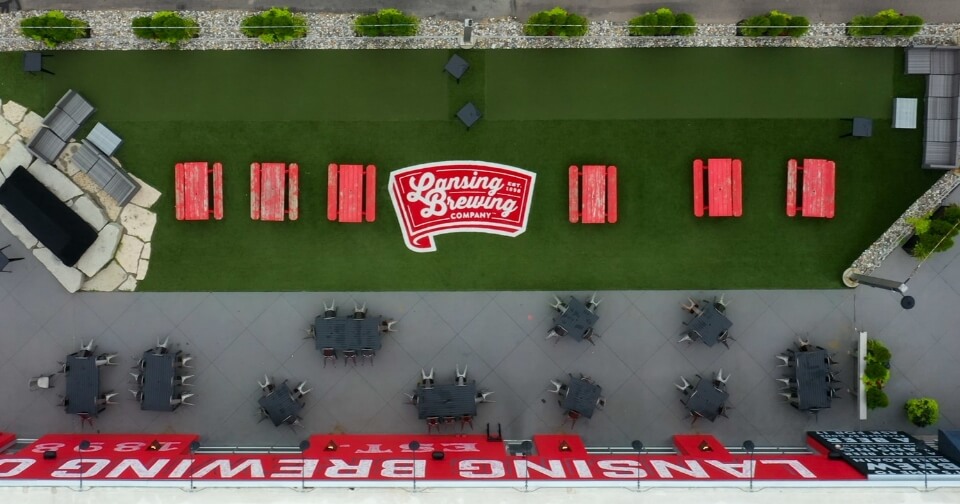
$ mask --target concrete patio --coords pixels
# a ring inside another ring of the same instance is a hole
[[[207,446],[293,446],[308,433],[257,422],[258,379],[265,373],[278,379],[307,380],[313,388],[302,416],[308,432],[427,432],[403,394],[414,389],[420,368],[436,368],[438,380],[452,380],[455,365],[467,365],[482,389],[493,390],[496,403],[481,406],[475,425],[480,432],[486,423],[501,424],[506,439],[523,439],[537,433],[562,431],[562,412],[548,392],[549,379],[576,372],[590,375],[602,386],[608,405],[591,419],[578,421],[574,430],[591,446],[624,446],[639,438],[648,446],[670,446],[670,435],[693,431],[713,434],[730,446],[751,438],[759,446],[799,446],[808,429],[900,429],[919,434],[935,434],[935,428],[921,430],[907,424],[901,405],[909,397],[928,396],[941,400],[940,429],[960,426],[960,404],[952,400],[958,391],[954,361],[960,350],[955,328],[960,324],[960,247],[933,257],[908,282],[918,306],[910,311],[901,310],[896,294],[869,288],[817,291],[726,291],[735,340],[729,349],[676,343],[686,315],[678,305],[689,296],[708,299],[719,292],[624,291],[600,293],[598,332],[603,335],[596,346],[565,339],[556,344],[544,339],[551,322],[551,292],[249,293],[150,293],[70,294],[4,229],[0,229],[0,245],[10,243],[9,256],[26,256],[0,278],[0,429],[29,439],[50,432],[78,432],[91,429],[56,406],[65,388],[60,374],[54,390],[29,392],[28,378],[53,371],[66,354],[77,350],[81,340],[95,339],[99,351],[120,353],[120,365],[102,370],[103,388],[122,392],[121,403],[102,413],[93,426],[99,432],[196,432]],[[855,399],[846,394],[816,418],[787,407],[778,393],[776,354],[793,345],[797,335],[807,333],[814,343],[839,353],[845,386],[855,383],[855,363],[845,352],[854,345],[854,326],[886,342],[893,353],[889,408],[871,411],[869,421],[859,422]],[[387,336],[373,366],[323,366],[321,357],[303,331],[331,298],[348,308],[355,300],[366,303],[371,313],[399,319],[398,331]],[[168,335],[177,346],[195,356],[195,405],[170,413],[143,412],[127,391],[133,357]],[[682,375],[711,375],[720,367],[730,374],[731,418],[698,422],[692,430],[673,384]],[[875,275],[901,280],[910,276],[916,262],[898,250]]]

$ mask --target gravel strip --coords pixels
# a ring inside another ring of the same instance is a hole
[[[514,17],[474,20],[473,47],[482,49],[576,48],[689,47],[888,47],[926,45],[960,44],[960,24],[927,24],[915,37],[846,37],[844,25],[814,24],[805,37],[737,37],[735,24],[700,24],[692,37],[630,37],[627,24],[608,21],[592,21],[586,37],[527,37],[523,35],[523,23]],[[199,38],[181,43],[178,48],[184,50],[317,49],[458,49],[463,31],[463,22],[434,18],[421,18],[419,37],[355,37],[352,27],[358,14],[303,13],[309,26],[306,38],[283,44],[267,44],[244,36],[239,28],[243,19],[255,11],[218,10],[214,11],[181,11],[182,15],[197,20],[201,29]],[[68,11],[68,16],[84,19],[91,25],[91,38],[60,45],[59,50],[156,50],[171,49],[165,44],[137,39],[130,28],[133,17],[149,15],[153,12],[104,10],[100,11]],[[948,172],[918,200],[873,244],[853,263],[852,268],[864,274],[874,271],[913,229],[904,219],[923,215],[936,208],[960,183],[960,174]],[[0,51],[49,50],[40,43],[24,38],[19,32],[19,22],[25,17],[43,13],[39,11],[20,11],[0,15]]]
[[[908,38],[866,37],[844,37],[844,25],[813,24],[807,36],[798,38],[784,37],[736,37],[736,25],[722,24],[699,25],[695,35],[688,37],[629,37],[627,24],[608,21],[591,21],[588,35],[581,37],[523,37],[523,23],[514,17],[474,20],[474,47],[484,49],[668,47],[885,47],[958,43],[960,36],[960,24],[925,25],[919,35]],[[198,50],[286,49],[447,49],[458,47],[463,30],[463,22],[436,18],[422,18],[420,24],[420,35],[416,37],[356,37],[353,33],[353,23],[358,14],[303,13],[309,26],[306,38],[289,43],[268,45],[244,36],[239,29],[241,20],[255,11],[218,10],[214,11],[179,11],[182,15],[197,20],[201,28],[200,37],[180,44],[179,49]],[[152,12],[103,10],[99,11],[67,11],[68,16],[84,19],[91,25],[92,37],[62,45],[58,49],[160,50],[169,48],[164,44],[137,39],[130,28],[132,19]],[[0,15],[0,50],[7,51],[46,49],[41,43],[26,39],[19,33],[19,23],[23,17],[37,15],[43,11],[19,11]]]

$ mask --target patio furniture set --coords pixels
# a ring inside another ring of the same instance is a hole
[[[306,339],[313,339],[317,350],[321,352],[325,368],[328,361],[333,363],[334,368],[338,357],[343,356],[345,363],[352,360],[356,366],[358,355],[365,363],[368,359],[372,365],[377,351],[381,349],[382,344],[381,339],[383,334],[396,331],[392,328],[397,322],[380,316],[368,316],[366,305],[355,305],[352,315],[340,316],[337,311],[335,300],[328,307],[325,302],[323,313],[315,318],[314,323],[306,330],[307,334]]]
[[[110,405],[118,404],[111,399],[119,393],[101,391],[100,368],[106,365],[116,365],[114,361],[118,354],[102,354],[96,355],[96,348],[92,339],[88,344],[81,343],[79,351],[68,355],[65,361],[60,363],[61,367],[60,372],[65,373],[66,379],[66,394],[60,403],[68,414],[78,415],[83,422],[92,422],[92,418],[96,417]],[[40,384],[43,377],[37,379],[37,387],[44,388]],[[52,380],[47,376],[47,389]]]
[[[474,380],[468,379],[466,365],[462,372],[457,365],[454,383],[436,383],[433,368],[428,373],[422,368],[416,390],[413,394],[404,393],[409,399],[409,403],[417,407],[418,413],[418,418],[425,421],[428,427],[428,434],[436,427],[438,434],[442,426],[460,423],[461,431],[468,425],[473,428],[472,420],[476,417],[478,404],[496,402],[489,399],[493,392],[479,390]]]
[[[797,350],[789,349],[776,357],[783,362],[778,367],[787,368],[788,373],[776,380],[783,384],[779,393],[790,405],[798,410],[814,414],[831,406],[832,399],[839,398],[840,382],[838,378],[839,372],[832,367],[839,363],[834,360],[834,356],[822,347],[811,345],[810,341],[799,337]]]
[[[558,404],[564,411],[564,424],[567,419],[571,420],[571,427],[575,426],[579,418],[591,418],[597,409],[601,409],[606,405],[606,400],[602,395],[602,387],[594,382],[591,378],[582,374],[576,379],[572,374],[568,374],[569,382],[563,382],[559,380],[549,380],[554,388],[547,391],[559,395]]]
[[[588,300],[584,301],[572,296],[565,302],[554,296],[554,303],[549,306],[559,314],[554,319],[554,326],[548,331],[546,339],[556,338],[556,344],[562,338],[569,336],[576,341],[587,341],[595,345],[594,339],[601,336],[594,331],[594,326],[599,319],[596,310],[601,301],[596,298],[596,292]]]
[[[193,368],[186,364],[194,358],[180,351],[170,352],[168,348],[169,344],[169,337],[162,342],[158,341],[154,348],[144,351],[130,374],[136,382],[137,390],[129,390],[140,404],[141,410],[160,411],[174,411],[182,405],[194,405],[186,400],[195,395],[191,393],[185,393],[183,387],[192,387],[187,381],[195,375],[179,374]]]
[[[288,218],[293,221],[299,218],[300,180],[300,168],[298,163],[258,162],[250,164],[250,215],[252,220],[281,222]],[[177,220],[198,221],[211,219],[222,220],[224,216],[223,165],[219,162],[198,161],[177,163],[175,167],[175,212]],[[332,163],[328,167],[328,200],[327,215],[329,220],[348,223],[373,222],[376,217],[376,166],[370,165],[339,164]]]
[[[307,382],[303,381],[292,391],[285,380],[276,386],[269,376],[264,375],[265,382],[259,383],[263,396],[258,400],[260,417],[260,421],[268,419],[277,427],[285,424],[294,427],[303,427],[302,419],[299,415],[304,406],[304,396],[313,389],[307,389]]]
[[[729,341],[736,340],[728,334],[733,324],[725,315],[727,303],[722,295],[712,301],[703,300],[699,303],[688,297],[689,305],[680,304],[682,308],[695,316],[688,322],[684,322],[688,329],[681,333],[682,337],[679,341],[691,344],[697,340],[711,347],[720,342],[729,349]]]
[[[674,384],[685,395],[680,401],[688,411],[691,419],[691,426],[695,424],[699,418],[705,418],[713,423],[719,416],[727,417],[726,412],[733,407],[725,405],[730,395],[726,389],[726,384],[730,377],[729,373],[725,378],[721,368],[712,380],[705,380],[697,373],[697,382],[694,386],[681,375],[681,384]]]

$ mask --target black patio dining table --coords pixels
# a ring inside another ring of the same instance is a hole
[[[687,324],[689,330],[695,331],[702,341],[708,346],[713,346],[718,343],[720,335],[732,327],[732,323],[724,314],[720,312],[712,302],[703,301],[701,305],[701,313]]]
[[[274,426],[278,426],[284,423],[292,423],[294,419],[302,409],[303,405],[293,397],[290,389],[285,381],[275,387],[273,391],[258,400],[259,405],[265,410]]]
[[[429,417],[458,417],[466,415],[476,416],[477,410],[476,395],[477,391],[476,382],[471,380],[464,385],[446,384],[436,384],[429,388],[418,386],[417,393],[419,398],[418,403],[418,419],[425,419]]]
[[[720,412],[721,408],[729,397],[727,392],[714,386],[713,381],[701,378],[687,399],[686,406],[689,411],[697,413],[711,422],[715,421]]]
[[[361,349],[370,348],[376,351],[381,348],[381,333],[380,328],[382,317],[374,316],[357,319],[353,317],[341,316],[330,318],[318,316],[314,323],[316,349],[332,348],[337,351],[350,350],[360,351]]]
[[[798,401],[797,408],[802,411],[807,411],[813,409],[829,408],[831,404],[829,375],[830,371],[828,351],[822,349],[795,353],[795,368],[797,384],[797,397]]]
[[[566,310],[554,319],[556,325],[566,331],[566,334],[571,336],[580,341],[586,338],[593,329],[594,324],[599,320],[599,316],[587,309],[584,302],[574,297],[570,297]]]
[[[562,400],[561,407],[567,410],[577,411],[582,417],[591,418],[596,408],[597,402],[601,396],[602,388],[598,385],[590,381],[580,378],[574,378],[571,374],[571,378],[566,396]]]
[[[67,402],[65,409],[68,414],[85,414],[95,418],[104,407],[98,405],[97,401],[100,394],[100,378],[99,371],[93,352],[87,352],[83,356],[78,353],[68,355],[66,361],[66,398]]]
[[[143,362],[143,379],[141,409],[153,411],[173,411],[176,407],[170,403],[176,392],[174,382],[177,354],[168,352],[158,353],[155,349],[145,351],[142,356]]]

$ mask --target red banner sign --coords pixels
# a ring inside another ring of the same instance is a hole
[[[841,460],[831,460],[824,454],[743,456],[726,453],[686,455],[632,454],[589,454],[577,436],[554,435],[534,436],[534,454],[525,457],[509,454],[503,442],[489,440],[484,436],[418,436],[420,447],[416,452],[409,449],[410,435],[314,435],[304,453],[236,454],[190,453],[190,443],[198,437],[186,435],[129,435],[72,434],[46,436],[13,455],[0,456],[0,484],[23,480],[69,481],[82,478],[86,482],[131,481],[190,481],[281,482],[295,480],[328,485],[334,482],[401,482],[415,478],[419,481],[503,482],[532,481],[582,482],[677,481],[746,481],[752,477],[756,480],[861,480],[865,477]],[[79,448],[82,439],[90,443],[86,449]]]
[[[481,232],[513,237],[525,232],[536,177],[536,173],[505,165],[476,161],[447,161],[413,166],[390,172],[389,190],[406,245],[415,252],[428,252],[437,250],[433,237],[440,234],[456,232]]]

